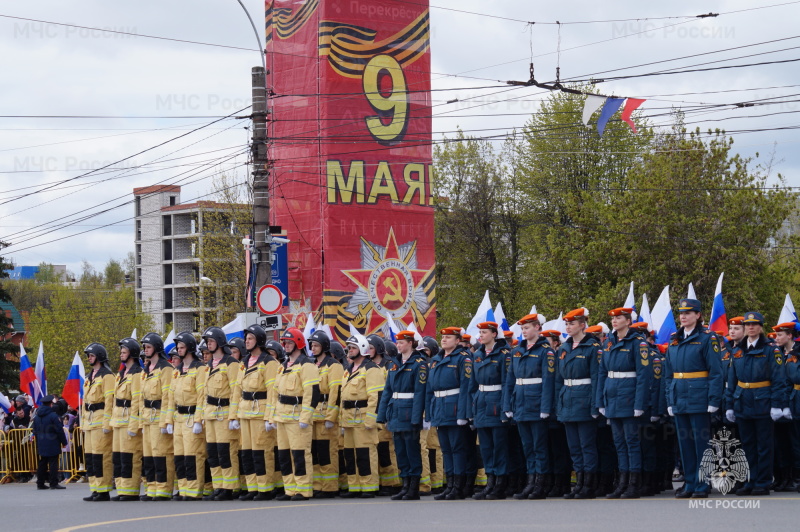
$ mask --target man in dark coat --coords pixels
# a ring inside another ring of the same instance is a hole
[[[42,398],[42,405],[38,410],[34,419],[33,428],[39,459],[37,474],[37,489],[47,489],[45,478],[49,468],[50,489],[66,489],[58,483],[58,459],[61,453],[61,447],[68,444],[61,420],[52,407],[54,398],[51,394]]]

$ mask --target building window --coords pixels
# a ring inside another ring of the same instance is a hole
[[[173,308],[173,292],[171,288],[165,288],[163,291],[163,307],[165,310]]]
[[[172,260],[172,240],[164,240],[163,243],[163,260],[167,261]]]
[[[141,197],[137,196],[135,198],[135,216],[139,217],[140,215],[141,217]]]
[[[137,220],[136,223],[136,240],[141,241],[142,239],[142,227],[141,220]]]
[[[170,196],[169,199],[169,205],[171,206],[175,206],[176,204],[176,196]]]
[[[191,246],[191,256],[192,258],[196,258],[196,243],[192,243]]]
[[[167,215],[162,217],[163,221],[163,236],[171,236],[172,233],[171,228],[171,222],[172,220],[170,215]]]
[[[136,282],[137,288],[142,288],[142,275],[141,268],[137,268],[136,271]]]
[[[142,264],[142,248],[141,244],[137,244],[136,247],[136,262],[137,266]]]
[[[199,270],[199,266],[193,264],[192,269],[192,283],[198,283],[200,278]]]
[[[173,282],[173,266],[170,264],[164,264],[163,267],[163,276],[164,282],[163,284],[167,285],[171,285]]]
[[[194,235],[197,231],[197,219],[193,216],[190,221],[190,226],[191,228],[190,233]]]
[[[163,318],[164,323],[165,327],[168,325],[173,323],[173,314],[171,313],[164,313]]]

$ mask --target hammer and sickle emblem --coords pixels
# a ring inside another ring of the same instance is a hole
[[[392,301],[403,302],[404,300],[401,294],[400,280],[396,272],[391,272],[389,277],[385,278],[382,284],[386,288],[391,292],[385,295],[382,302],[385,304]]]

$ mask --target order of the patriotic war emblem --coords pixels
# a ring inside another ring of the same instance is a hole
[[[738,482],[747,482],[750,476],[749,467],[740,440],[731,437],[731,432],[724,427],[709,442],[711,447],[705,451],[699,468],[700,481],[708,483],[724,495],[730,492]]]

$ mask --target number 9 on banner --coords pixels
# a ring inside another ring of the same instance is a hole
[[[409,117],[409,104],[406,80],[401,66],[393,57],[386,55],[376,55],[366,65],[363,74],[363,89],[369,103],[378,116],[367,116],[365,121],[371,135],[381,144],[387,144],[401,141],[405,135]],[[391,88],[382,88],[382,81],[387,75],[391,82]]]

